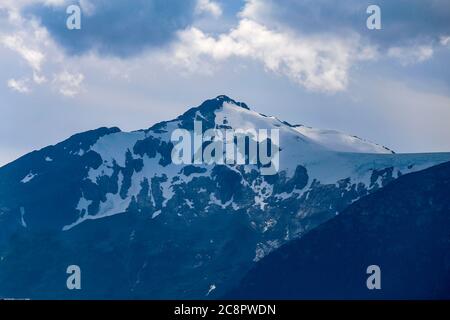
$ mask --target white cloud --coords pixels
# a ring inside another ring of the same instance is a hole
[[[213,1],[209,0],[197,0],[196,10],[195,10],[197,14],[207,13],[210,14],[215,17],[220,17],[222,14],[222,10],[219,4]]]
[[[82,11],[82,13],[87,15],[90,16],[94,14],[95,12],[95,7],[93,3],[89,0],[81,0],[79,1]]]
[[[43,4],[47,6],[61,6],[66,4],[70,2],[67,0],[2,0],[2,3],[0,3],[0,8],[15,9],[20,9],[26,6],[36,4]]]
[[[355,32],[341,36],[321,33],[311,34],[305,34],[291,29],[281,21],[277,21],[271,14],[274,5],[271,1],[247,0],[243,9],[238,13],[239,21],[235,27],[228,31],[213,36],[196,27],[191,27],[178,32],[178,41],[172,45],[172,54],[166,57],[173,63],[184,66],[185,70],[192,72],[213,73],[216,66],[220,63],[233,58],[253,60],[262,64],[267,71],[285,76],[297,84],[313,91],[334,92],[345,90],[348,83],[350,69],[356,61],[376,59],[378,52],[374,47],[362,44],[359,35]]]
[[[76,63],[64,54],[61,48],[57,46],[50,36],[46,28],[41,25],[37,20],[24,18],[20,13],[20,5],[24,5],[28,1],[23,1],[17,3],[15,8],[11,2],[7,8],[8,16],[8,20],[5,26],[0,32],[0,45],[16,53],[26,64],[31,70],[30,75],[24,80],[18,80],[12,79],[8,81],[8,87],[19,92],[26,93],[32,92],[33,86],[41,86],[48,82],[48,78],[54,78],[50,85],[56,86],[58,92],[65,96],[75,96],[80,90],[84,76],[77,72],[69,73],[65,71],[68,67],[72,70],[76,70]],[[64,1],[40,1],[47,5],[60,5]]]
[[[450,46],[450,36],[441,36],[440,39],[440,44],[444,46]]]
[[[42,84],[46,82],[47,80],[45,76],[43,75],[39,75],[38,73],[34,72],[33,73],[33,81],[37,84]]]
[[[80,73],[71,73],[67,71],[62,72],[54,76],[53,83],[61,94],[68,97],[73,97],[78,94],[79,94],[82,88],[82,83],[84,79],[84,75]]]
[[[288,30],[278,31],[271,30],[263,25],[244,17],[236,28],[227,33],[222,34],[217,37],[210,36],[196,28],[190,28],[179,33],[179,42],[173,46],[175,62],[183,65],[192,71],[205,69],[205,59],[210,59],[215,62],[234,57],[253,59],[263,63],[266,70],[287,76],[291,80],[304,87],[311,90],[335,92],[346,89],[348,81],[348,72],[353,62],[357,60],[373,58],[371,51],[360,47],[357,36],[349,36],[345,39],[322,36],[306,36],[293,33]]]
[[[8,48],[18,53],[30,66],[33,70],[37,72],[41,71],[41,67],[45,57],[43,53],[36,49],[30,47],[25,44],[23,37],[19,34],[14,34],[12,35],[6,35],[1,37],[0,40],[1,43]]]
[[[7,8],[8,16],[8,20],[3,22],[0,34],[0,45],[16,53],[19,58],[26,62],[26,64],[31,70],[31,75],[27,77],[27,88],[31,91],[30,86],[44,84],[47,80],[45,73],[44,66],[49,56],[52,63],[56,63],[61,60],[61,56],[58,56],[56,47],[53,43],[46,29],[39,24],[39,22],[33,19],[29,20],[23,18],[18,9],[14,7]],[[18,6],[24,2],[20,2],[16,5]]]
[[[9,79],[7,83],[7,86],[13,90],[18,92],[21,93],[29,93],[30,91],[30,90],[27,84],[30,81],[27,79],[18,80],[14,79]]]
[[[270,17],[273,9],[274,9],[271,0],[267,1],[255,0],[246,0],[246,4],[242,10],[239,14],[240,17],[250,19],[261,22],[261,20],[265,21],[272,20]]]
[[[434,51],[432,46],[424,45],[418,46],[393,47],[389,48],[387,53],[388,57],[395,58],[399,60],[401,64],[406,66],[411,64],[423,62],[429,59],[433,56]]]

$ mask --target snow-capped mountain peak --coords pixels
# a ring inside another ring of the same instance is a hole
[[[0,169],[0,226],[4,232],[0,234],[0,247],[13,233],[49,230],[61,237],[84,241],[86,230],[91,230],[93,235],[111,234],[113,240],[97,239],[99,243],[120,239],[120,248],[136,245],[151,251],[152,260],[145,255],[136,258],[140,265],[135,272],[139,275],[147,269],[160,272],[159,282],[154,283],[149,273],[150,288],[158,288],[178,274],[187,272],[191,275],[186,283],[174,285],[170,297],[204,297],[212,282],[217,287],[210,295],[220,295],[234,283],[228,280],[235,277],[235,266],[248,266],[289,240],[300,237],[306,232],[334,216],[354,201],[381,188],[401,175],[450,160],[450,154],[389,154],[358,139],[354,140],[342,134],[294,126],[273,117],[260,114],[244,104],[225,96],[219,96],[189,110],[174,120],[159,123],[146,130],[123,132],[116,128],[103,128],[78,134],[60,143],[26,155]],[[177,129],[194,130],[194,121],[201,121],[204,130],[251,129],[279,129],[279,166],[275,175],[262,175],[260,164],[215,163],[177,164],[172,161],[173,142],[170,135]],[[168,251],[179,260],[174,268],[159,267],[168,256]],[[132,286],[135,293],[142,289],[140,281]],[[154,290],[155,297],[166,297],[163,291]]]

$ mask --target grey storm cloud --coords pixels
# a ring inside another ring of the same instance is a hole
[[[233,1],[217,1],[226,9],[236,15],[246,3],[248,7],[255,3],[260,3],[264,9],[256,12],[255,19],[263,25],[282,24],[304,34],[324,33],[344,35],[350,31],[359,33],[363,38],[383,48],[395,46],[407,46],[418,43],[431,43],[437,41],[442,36],[450,36],[450,0],[347,0],[343,1],[319,0],[235,0]],[[125,57],[136,54],[149,47],[161,47],[173,41],[176,31],[186,28],[195,23],[195,12],[196,0],[136,0],[132,1],[114,0],[88,0],[96,7],[92,14],[82,14],[82,29],[75,31],[66,29],[66,6],[31,5],[25,8],[23,13],[39,18],[54,38],[71,54],[82,54],[91,50],[96,50],[102,54]],[[366,25],[367,14],[366,9],[371,3],[381,6],[382,22],[382,30],[367,30]],[[214,23],[220,24],[224,21],[218,20]],[[78,1],[68,1],[68,5]]]
[[[89,0],[95,9],[89,13],[82,13],[82,30],[67,30],[66,25],[67,16],[66,7],[70,4],[78,4],[78,1],[68,1],[66,6],[31,5],[23,9],[25,15],[37,17],[54,38],[59,43],[71,54],[81,54],[94,49],[103,54],[118,56],[128,56],[141,52],[144,48],[162,46],[172,40],[176,31],[186,27],[193,22],[196,0],[136,0],[132,1],[114,0]]]
[[[441,35],[450,35],[450,0],[347,0],[343,1],[317,0],[269,0],[264,2],[269,4],[267,12],[263,12],[261,18],[268,18],[266,15],[278,22],[305,33],[324,32],[336,33],[337,32],[344,33],[350,30],[355,31],[372,41],[382,46],[402,45],[418,41],[436,41]],[[382,23],[382,30],[374,31],[366,29],[366,20],[368,16],[365,9],[372,4],[378,5],[381,9]]]

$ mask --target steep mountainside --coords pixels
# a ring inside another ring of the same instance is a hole
[[[228,298],[312,299],[316,298],[327,299],[450,299],[450,162],[418,172],[405,175],[382,189],[357,201],[336,217],[313,230],[300,239],[288,243],[258,262],[243,280],[241,284],[229,294]],[[381,290],[367,290],[366,279],[370,276],[365,272],[369,265],[379,265],[381,273]]]

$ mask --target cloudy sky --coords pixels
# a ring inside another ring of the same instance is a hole
[[[103,126],[118,126],[123,130],[134,130],[148,127],[157,122],[174,118],[188,108],[221,94],[245,102],[256,111],[298,124],[347,132],[384,145],[398,152],[433,152],[450,150],[450,0],[346,0],[340,2],[324,0],[90,0],[0,0],[0,166],[28,152],[60,141],[75,133]],[[68,30],[66,26],[66,8],[73,3],[82,9],[81,30]],[[381,8],[382,30],[370,30],[366,27],[367,7],[374,2]]]

